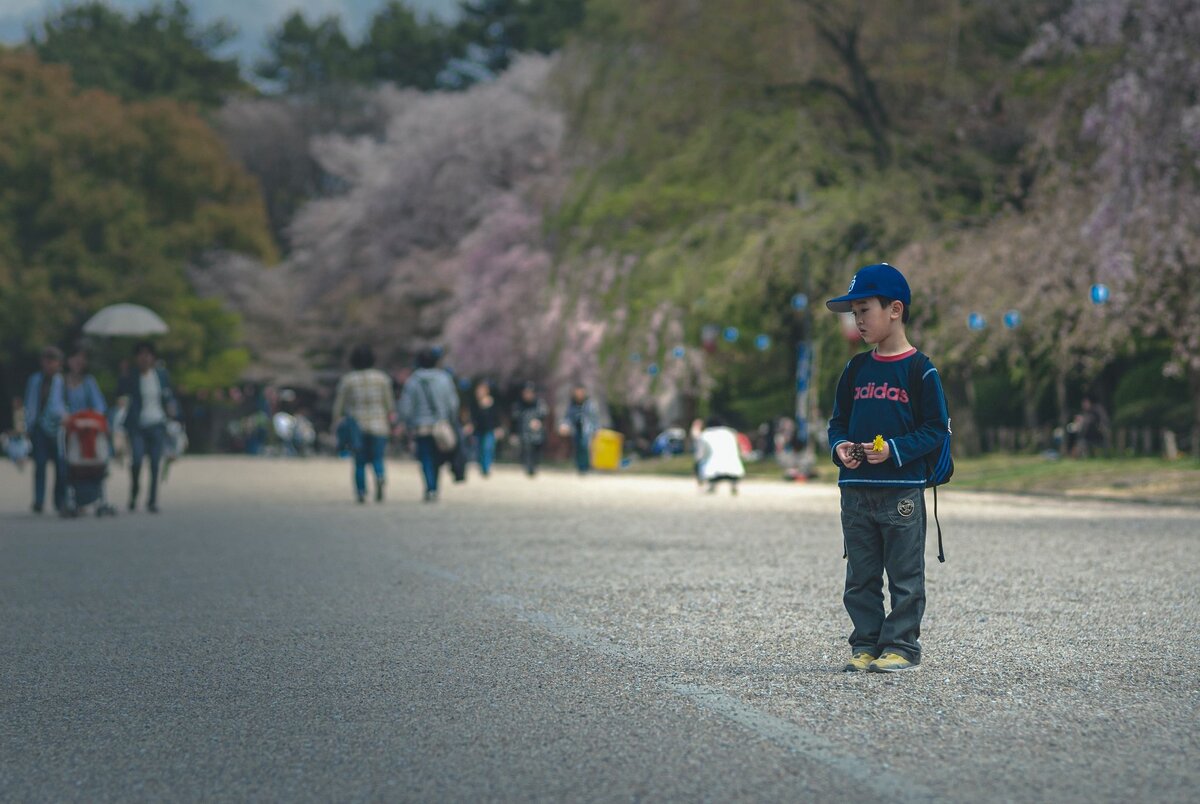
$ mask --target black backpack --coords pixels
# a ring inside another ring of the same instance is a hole
[[[937,487],[949,482],[953,474],[954,466],[951,451],[952,430],[935,457],[927,454],[923,459],[926,467],[926,485],[934,490],[934,514],[938,537],[938,561],[944,563],[945,557],[942,541],[942,533],[937,512]],[[919,422],[922,408],[923,394],[923,379],[928,370],[932,368],[932,363],[926,355],[918,351],[913,357],[909,365],[908,392],[910,408],[915,422]],[[853,391],[858,374],[867,359],[871,358],[872,353],[868,351],[859,354],[852,358],[846,370],[848,387]]]

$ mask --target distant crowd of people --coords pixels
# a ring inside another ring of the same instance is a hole
[[[339,379],[333,396],[328,443],[318,434],[307,405],[296,402],[295,391],[250,387],[229,389],[227,403],[224,395],[198,394],[190,401],[190,426],[221,433],[231,447],[249,454],[303,455],[328,448],[353,459],[352,488],[357,501],[384,500],[387,481],[385,461],[392,443],[408,444],[420,468],[425,502],[438,501],[443,467],[459,482],[465,479],[468,463],[477,463],[482,478],[490,477],[501,445],[506,443],[528,477],[536,477],[551,435],[551,411],[536,382],[526,380],[504,406],[491,381],[482,378],[462,387],[451,372],[440,366],[440,351],[429,347],[417,355],[413,372],[399,379],[377,368],[374,349],[362,344],[351,351],[350,370]],[[102,483],[110,460],[128,461],[130,476],[128,511],[137,510],[145,489],[145,510],[158,513],[161,483],[169,463],[186,445],[182,406],[152,341],[137,343],[129,360],[122,360],[112,405],[88,368],[88,350],[82,342],[66,353],[52,345],[41,350],[41,369],[28,378],[24,396],[13,403],[13,430],[5,435],[4,451],[18,464],[33,463],[33,512],[43,513],[49,499],[54,511],[71,516],[94,504],[98,513],[112,513]],[[582,474],[592,470],[592,444],[601,429],[601,411],[584,385],[574,385],[554,431],[567,446],[575,469]],[[713,426],[694,432],[698,476],[707,482],[736,481],[742,474],[736,431]],[[85,425],[100,427],[101,439],[75,437]],[[76,445],[86,444],[89,455],[81,455]],[[219,409],[233,418],[212,418]],[[725,441],[734,444],[732,458]]]
[[[439,365],[441,353],[431,348],[419,352],[415,369],[405,381],[397,400],[390,376],[375,367],[375,353],[369,345],[358,345],[350,355],[351,370],[337,384],[332,412],[332,426],[339,453],[353,455],[353,490],[360,504],[368,499],[367,469],[370,465],[374,477],[373,496],[376,501],[384,500],[386,483],[385,457],[389,437],[406,437],[411,440],[424,483],[423,501],[438,501],[441,468],[448,465],[456,481],[464,480],[467,462],[477,462],[483,477],[490,477],[499,443],[506,434],[493,387],[486,379],[473,383],[467,404],[463,406],[454,376]],[[534,382],[525,382],[510,412],[511,431],[519,450],[521,466],[529,477],[537,475],[547,438],[549,408]],[[591,469],[590,445],[601,424],[598,409],[584,386],[575,386],[558,431],[570,443],[576,469],[584,474]]]
[[[6,451],[18,463],[27,459],[33,462],[33,513],[43,513],[47,500],[48,470],[54,470],[50,498],[54,511],[72,515],[93,504],[99,514],[113,511],[105,500],[103,483],[109,458],[128,456],[131,482],[127,510],[135,511],[140,495],[143,464],[149,463],[146,511],[158,512],[159,482],[164,471],[163,458],[176,453],[184,436],[177,419],[178,407],[167,371],[160,365],[154,343],[139,342],[118,381],[116,404],[109,406],[95,377],[89,372],[87,346],[78,343],[67,354],[55,346],[44,347],[40,354],[40,369],[28,378],[23,398],[14,401],[13,432],[7,436]]]

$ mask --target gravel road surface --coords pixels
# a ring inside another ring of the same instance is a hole
[[[938,492],[949,563],[938,564],[931,522],[923,664],[918,672],[892,676],[838,673],[847,655],[837,491],[827,487],[747,482],[738,497],[702,494],[686,479],[545,474],[532,481],[512,470],[445,489],[439,504],[421,504],[415,464],[397,461],[384,505],[353,503],[346,463],[194,457],[175,466],[161,496],[162,513],[68,520],[28,512],[30,474],[0,466],[0,801],[272,800],[378,801],[800,801],[1200,801],[1200,599],[1200,510]],[[122,502],[128,485],[117,471],[109,496]]]

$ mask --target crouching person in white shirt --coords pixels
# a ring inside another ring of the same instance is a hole
[[[708,493],[715,493],[719,481],[729,481],[731,488],[731,494],[737,494],[739,480],[745,476],[745,470],[741,459],[736,431],[726,426],[719,419],[712,417],[706,423],[705,428],[701,431],[697,453],[699,478],[708,484]]]

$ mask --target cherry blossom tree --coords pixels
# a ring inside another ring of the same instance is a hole
[[[485,375],[504,384],[527,378],[544,379],[547,374],[546,312],[558,313],[552,304],[539,315],[537,311],[547,300],[553,258],[540,244],[542,217],[517,195],[504,196],[476,230],[463,239],[456,259],[446,264],[457,277],[454,312],[446,324],[445,337],[455,369],[467,375]]]
[[[978,229],[914,246],[900,257],[901,265],[911,262],[916,280],[936,293],[938,303],[917,310],[922,340],[945,362],[968,374],[975,368],[1006,363],[1024,390],[1026,423],[1035,419],[1039,376],[1048,371],[1055,384],[1060,419],[1066,415],[1067,378],[1093,379],[1118,356],[1132,349],[1137,334],[1164,337],[1173,344],[1173,358],[1165,370],[1188,377],[1194,390],[1200,391],[1200,318],[1173,313],[1179,300],[1193,297],[1200,285],[1200,261],[1197,257],[1200,136],[1200,7],[1185,0],[1152,0],[1140,4],[1122,0],[1078,0],[1054,23],[1045,25],[1021,59],[1026,65],[1065,64],[1101,47],[1114,62],[1098,84],[1081,83],[1069,98],[1092,92],[1082,117],[1057,108],[1043,123],[1043,147],[1048,156],[1025,210],[1005,212]],[[1105,284],[1113,292],[1107,304],[1093,305],[1088,296],[1092,284]],[[973,311],[985,315],[989,326],[981,332],[968,332],[965,319]],[[1006,309],[1019,310],[1023,321],[1010,331],[1000,324]],[[1200,434],[1200,401],[1196,402],[1196,432]]]
[[[1088,48],[1124,43],[1123,55],[1101,98],[1084,114],[1080,137],[1099,150],[1087,176],[1094,201],[1085,229],[1101,278],[1114,284],[1124,295],[1116,301],[1147,334],[1162,335],[1172,343],[1173,358],[1165,370],[1187,377],[1194,401],[1194,431],[1200,443],[1200,317],[1177,314],[1176,307],[1200,290],[1200,259],[1197,255],[1200,183],[1200,6],[1190,0],[1105,0],[1094,2],[1077,1],[1057,25],[1047,27],[1025,56],[1028,61],[1060,57]]]
[[[562,128],[561,116],[545,102],[544,86],[552,61],[543,57],[522,58],[498,80],[458,93],[393,92],[373,102],[387,114],[380,136],[314,135],[308,149],[323,175],[343,191],[307,202],[286,227],[292,253],[277,271],[289,293],[277,299],[306,337],[309,356],[319,365],[337,366],[349,344],[363,340],[377,344],[385,361],[404,360],[422,345],[440,342],[451,319],[464,314],[452,331],[455,342],[479,347],[499,316],[494,289],[503,285],[525,288],[529,305],[541,303],[532,290],[546,279],[549,259],[541,244],[540,210],[553,189]],[[273,129],[288,117],[272,106],[264,111],[259,129]],[[252,106],[239,112],[243,121],[251,118]],[[518,304],[507,313],[519,317],[524,312]],[[244,264],[228,268],[246,273]]]

